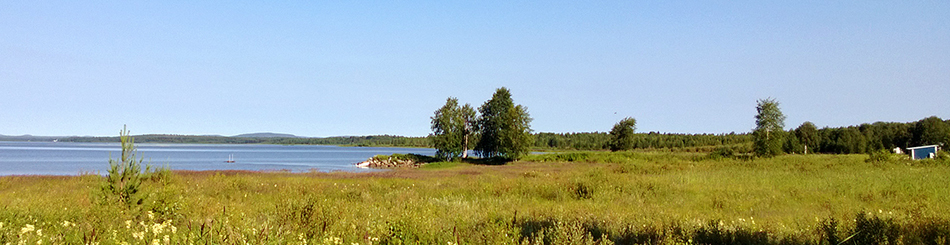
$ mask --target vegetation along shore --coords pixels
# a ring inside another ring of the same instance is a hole
[[[0,176],[0,243],[85,244],[279,244],[731,244],[837,244],[849,238],[847,244],[945,244],[950,238],[950,196],[946,190],[950,183],[950,169],[946,162],[898,160],[868,163],[866,155],[788,155],[750,160],[711,157],[700,153],[640,152],[576,152],[556,154],[533,155],[504,165],[478,165],[461,162],[438,162],[418,168],[369,173],[335,173],[195,172],[154,171],[143,175],[137,192],[126,203],[102,187],[110,185],[99,176]]]
[[[748,134],[690,135],[637,134],[635,118],[624,118],[607,133],[569,134],[533,134],[527,108],[514,103],[509,90],[501,88],[477,110],[450,97],[431,117],[433,134],[426,138],[438,150],[435,156],[404,155],[378,156],[366,162],[391,170],[366,173],[308,173],[221,171],[191,172],[149,168],[136,156],[135,139],[124,128],[119,135],[123,154],[111,161],[108,176],[0,176],[0,244],[950,244],[950,158],[943,150],[930,159],[914,160],[885,150],[920,144],[945,145],[950,137],[949,123],[933,116],[914,123],[877,123],[853,127],[817,129],[809,122],[793,130],[784,130],[784,116],[773,98],[757,102],[756,128]],[[541,145],[560,152],[547,154],[526,154]]]

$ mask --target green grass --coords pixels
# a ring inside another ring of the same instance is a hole
[[[574,152],[565,154],[531,155],[528,159],[503,165],[484,165],[456,162],[435,162],[418,169],[402,169],[371,173],[267,173],[232,171],[222,172],[176,172],[153,177],[146,182],[147,200],[134,210],[99,201],[97,190],[103,179],[97,176],[54,177],[34,176],[0,176],[0,244],[17,242],[52,244],[138,244],[151,243],[190,244],[518,244],[628,244],[632,243],[665,244],[689,243],[702,244],[816,244],[842,240],[859,233],[845,242],[866,243],[892,240],[910,244],[950,238],[950,167],[940,162],[866,162],[866,155],[790,155],[767,159],[711,159],[700,153],[636,153]]]
[[[469,164],[464,162],[456,161],[441,161],[439,162],[431,162],[424,165],[422,165],[421,169],[443,169],[457,167],[461,165]]]

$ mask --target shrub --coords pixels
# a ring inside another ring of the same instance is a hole
[[[880,150],[876,151],[873,151],[868,153],[868,159],[866,159],[866,162],[879,163],[887,162],[891,160],[893,154],[889,152],[886,150]]]
[[[717,160],[722,159],[730,159],[735,157],[736,155],[736,150],[732,147],[718,147],[708,154],[708,158],[711,159]]]

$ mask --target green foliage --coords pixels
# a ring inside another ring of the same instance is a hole
[[[517,159],[528,153],[530,147],[533,143],[534,137],[531,132],[530,123],[532,120],[527,112],[527,108],[521,105],[515,105],[507,88],[502,87],[495,92],[490,100],[485,102],[479,109],[481,115],[478,121],[479,140],[475,148],[476,153],[483,157],[502,157],[512,159]]]
[[[812,123],[807,121],[794,130],[794,134],[797,140],[801,147],[801,152],[805,154],[809,154],[809,149],[812,153],[819,147],[820,137],[817,127]],[[798,148],[794,147],[793,146],[794,152],[798,152]]]
[[[912,128],[913,142],[916,145],[950,145],[950,126],[938,117],[932,116],[923,119],[915,123]]]
[[[718,146],[751,144],[752,138],[750,134],[738,134],[734,133],[722,134],[679,134],[651,132],[647,133],[634,133],[632,140],[632,145],[633,149],[682,149],[686,151],[693,149],[699,151],[708,152]],[[603,150],[610,149],[610,143],[611,137],[610,133],[595,132],[591,133],[537,133],[534,148],[541,149],[566,150]]]
[[[622,120],[614,125],[610,132],[611,139],[610,142],[610,150],[613,151],[629,150],[633,149],[635,145],[634,141],[636,125],[636,120],[631,117],[627,117]]]
[[[720,159],[730,159],[734,158],[738,155],[736,149],[733,147],[718,147],[713,150],[713,151],[709,153],[708,157],[711,159],[719,160]]]
[[[876,122],[871,124],[867,123],[855,126],[818,129],[817,140],[808,149],[815,149],[814,152],[845,154],[861,154],[884,150],[891,150],[895,148],[905,148],[927,144],[939,144],[948,137],[941,137],[941,135],[948,135],[950,132],[945,132],[950,125],[936,117],[930,117],[914,122],[905,123],[893,122]],[[806,126],[804,125],[795,131],[801,142],[802,137],[799,132]]]
[[[754,141],[754,151],[757,156],[765,157],[769,157],[781,154],[783,152],[784,138],[784,122],[785,118],[779,107],[779,103],[772,98],[768,98],[757,101],[756,127],[753,131]]]
[[[906,155],[899,155],[887,150],[882,149],[880,150],[872,151],[868,153],[868,159],[865,161],[872,163],[879,163],[877,164],[883,163],[896,162],[904,160],[909,160],[909,157]]]
[[[136,149],[134,145],[134,138],[130,137],[128,131],[125,127],[120,131],[121,147],[121,155],[120,159],[109,159],[110,166],[105,184],[100,188],[103,194],[103,198],[108,202],[116,202],[121,203],[130,208],[136,205],[142,204],[143,198],[140,194],[142,183],[150,167],[147,167],[143,173],[142,164],[142,159],[136,160]]]
[[[785,141],[783,145],[783,151],[787,153],[799,153],[799,154],[803,153],[806,148],[800,141],[796,135],[794,130],[790,130],[785,133]]]
[[[436,111],[434,116],[431,119],[431,128],[433,132],[430,138],[436,151],[436,157],[447,160],[449,160],[460,157],[467,149],[466,141],[471,131],[467,130],[469,123],[463,115],[462,108],[458,104],[457,99],[449,97],[444,106]]]

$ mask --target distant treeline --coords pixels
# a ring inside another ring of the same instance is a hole
[[[898,147],[904,149],[908,147],[937,144],[950,145],[950,120],[944,120],[937,117],[930,117],[914,122],[877,122],[845,127],[826,127],[818,129],[809,121],[795,129],[785,132],[784,150],[788,153],[803,153],[807,147],[809,153],[814,152],[834,154],[860,154],[883,150],[888,150]],[[219,144],[297,144],[396,147],[433,147],[429,137],[411,137],[384,135],[370,136],[349,136],[318,138],[290,137],[280,138],[172,135],[140,135],[135,137],[136,143],[196,143]],[[634,149],[665,149],[695,148],[707,151],[717,147],[733,147],[742,152],[749,151],[753,138],[751,133],[705,134],[681,134],[651,132],[635,134]],[[607,132],[570,133],[549,133],[544,132],[535,134],[534,148],[538,150],[608,150],[610,137]],[[59,139],[64,142],[119,142],[119,137],[71,137]],[[23,139],[9,137],[5,140]],[[52,140],[52,138],[42,138],[42,140]],[[40,140],[38,136],[31,140]]]
[[[301,144],[324,145],[367,146],[390,146],[413,147],[429,147],[429,140],[425,137],[410,137],[383,135],[371,136],[348,136],[317,138],[287,137],[238,137],[216,136],[172,135],[139,135],[134,137],[136,143],[167,143],[220,144]],[[65,142],[119,142],[119,137],[70,137],[59,140]]]
[[[789,132],[785,145],[785,151],[789,153],[802,153],[807,144],[809,150],[824,153],[847,154],[860,154],[884,150],[888,150],[898,147],[905,149],[909,147],[928,145],[950,145],[950,120],[945,121],[935,116],[912,122],[905,123],[893,122],[878,122],[870,124],[866,123],[856,126],[830,128],[826,127],[818,130],[814,133],[810,133],[808,127],[815,127],[808,122]],[[816,139],[809,143],[808,137]]]
[[[746,133],[738,134],[734,133],[724,134],[681,134],[651,132],[636,134],[633,141],[633,149],[685,148],[715,146],[750,144],[752,140],[751,134]],[[591,133],[537,133],[534,147],[544,149],[608,150],[609,148],[610,135],[605,132],[595,132]]]

